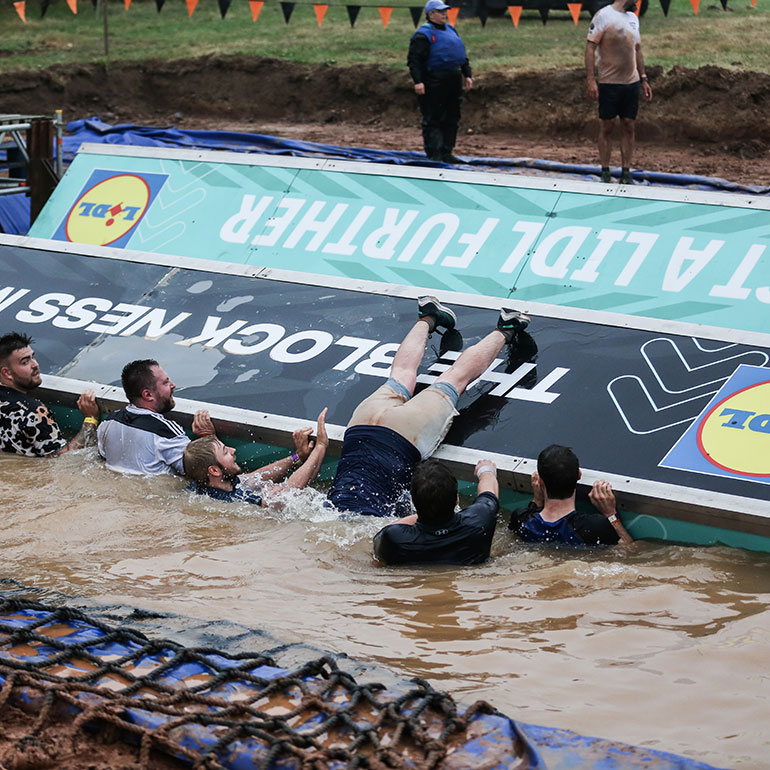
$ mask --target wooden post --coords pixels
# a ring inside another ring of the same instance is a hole
[[[28,134],[27,147],[29,158],[27,174],[27,182],[29,187],[30,205],[30,227],[35,220],[50,196],[58,181],[54,168],[53,149],[54,128],[52,120],[47,118],[37,118],[31,120]]]

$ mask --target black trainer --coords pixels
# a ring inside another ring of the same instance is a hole
[[[497,328],[505,335],[507,343],[511,342],[518,332],[525,330],[529,324],[530,317],[519,311],[507,308],[502,308],[497,323]]]
[[[633,184],[631,173],[629,169],[622,169],[622,171],[619,180],[619,184],[625,185],[629,185]]]
[[[452,310],[442,305],[435,296],[426,295],[418,298],[418,314],[419,318],[432,317],[435,322],[434,328],[442,327],[448,330],[454,328],[456,324],[456,316]]]
[[[602,168],[600,178],[600,182],[605,183],[610,183],[612,180],[611,172],[609,168]]]

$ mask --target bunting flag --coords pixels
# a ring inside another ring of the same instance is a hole
[[[328,9],[328,4],[313,4],[313,7],[319,28],[321,26],[324,18]]]
[[[751,0],[752,6],[755,7],[756,7],[757,3],[757,0]]]
[[[77,0],[66,0],[68,6],[73,14],[77,14]]]
[[[423,12],[423,6],[410,6],[409,9],[413,23],[413,24],[416,29],[420,22]]]
[[[579,15],[582,9],[582,3],[568,3],[568,8],[572,16],[575,25],[579,24]]]
[[[447,10],[448,21],[451,26],[456,26],[456,22],[459,12],[459,7],[452,7]]]
[[[191,17],[196,9],[199,0],[185,0],[188,14],[188,17]]]
[[[50,4],[50,0],[41,0],[40,7],[41,13],[41,17],[42,19],[45,15]]]
[[[641,6],[641,0],[637,0],[634,12],[636,16],[637,14],[637,18],[641,18],[640,14]]]
[[[508,6],[508,10],[510,14],[514,27],[518,27],[519,22],[523,7],[524,6]]]
[[[25,8],[25,0],[17,0],[13,4],[16,11],[22,21],[22,22],[26,23]]]
[[[282,2],[280,3],[283,14],[284,19],[286,24],[288,24],[296,4],[293,2]]]
[[[124,0],[124,6],[126,11],[129,10],[131,4],[131,0]]]
[[[384,29],[387,29],[388,24],[390,20],[393,9],[393,6],[379,6],[378,9],[382,22]]]
[[[229,9],[232,0],[218,0],[218,3],[222,19],[224,19],[228,9]]]
[[[98,0],[90,0],[92,1],[92,5],[95,10],[97,8],[97,4]]]
[[[257,20],[264,5],[264,0],[249,0],[249,4],[253,21],[255,24]]]
[[[721,0],[721,4],[723,8],[723,10],[727,11],[727,4],[728,0]]]
[[[538,8],[543,25],[545,25],[547,22],[549,14],[549,7],[542,5]]]
[[[690,0],[690,3],[692,7],[695,14],[697,15],[699,11],[699,6],[700,0]]]
[[[158,13],[160,13],[161,10],[165,2],[165,0],[155,0]]]
[[[485,0],[480,0],[477,7],[477,15],[481,23],[482,27],[485,27],[488,17],[488,9]]]
[[[351,27],[354,27],[356,21],[360,11],[361,6],[357,5],[347,5],[346,8],[348,15]]]
[[[665,16],[669,15],[668,14],[669,9],[671,0],[660,0],[661,6]]]

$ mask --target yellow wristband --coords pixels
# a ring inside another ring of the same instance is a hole
[[[90,417],[85,417],[83,421],[84,423],[85,424],[98,425],[99,422],[97,418],[92,417],[88,416]]]

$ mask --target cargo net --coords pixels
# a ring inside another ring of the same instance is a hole
[[[29,764],[44,732],[56,724],[72,736],[85,733],[125,744],[134,756],[131,766],[142,768],[184,766],[212,769],[244,767],[316,770],[351,768],[407,768],[470,767],[462,757],[470,744],[486,743],[485,766],[493,767],[506,756],[519,766],[508,741],[491,740],[500,727],[484,725],[486,720],[508,722],[483,700],[461,713],[452,698],[418,679],[403,692],[388,690],[381,684],[360,685],[330,657],[321,657],[291,671],[278,667],[271,658],[261,654],[228,654],[211,648],[188,648],[168,640],[151,640],[133,629],[109,626],[74,609],[12,598],[0,600],[0,731],[8,738],[4,724],[11,712],[32,714],[23,732],[3,754],[0,769],[49,766]],[[159,755],[175,764],[156,765]]]

